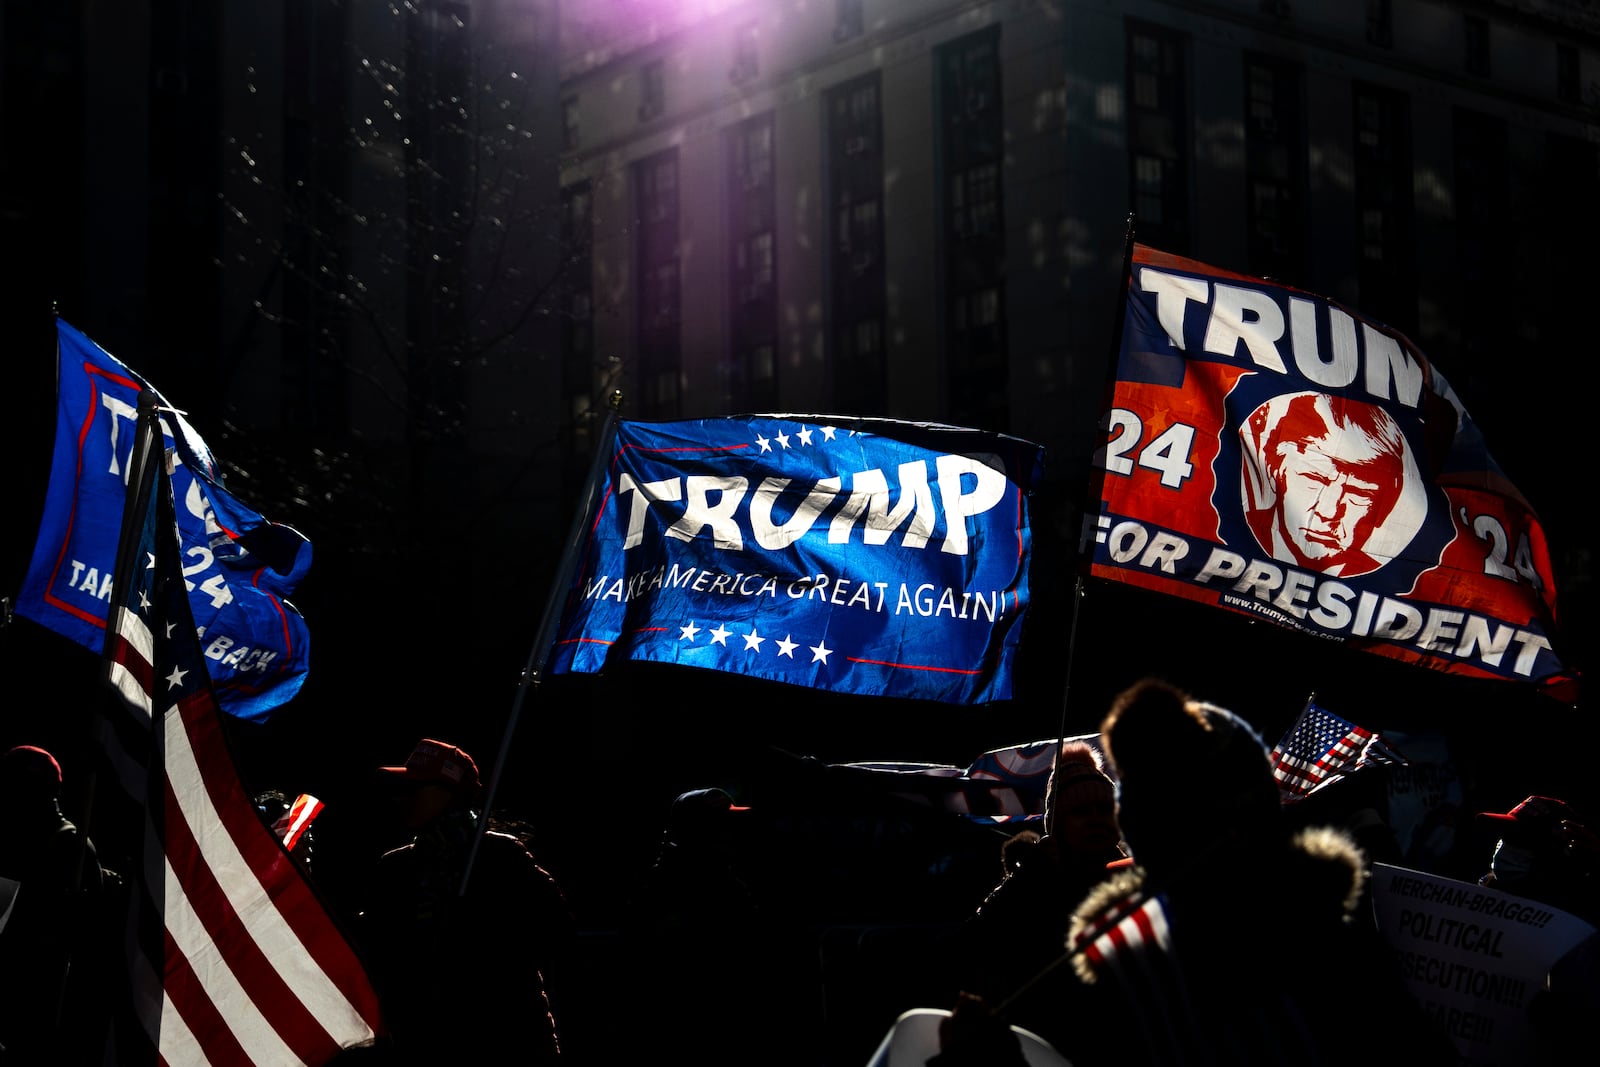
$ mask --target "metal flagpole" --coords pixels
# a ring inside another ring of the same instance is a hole
[[[622,401],[621,390],[613,390],[611,402],[591,463],[583,498],[574,514],[559,566],[553,579],[536,635],[516,693],[488,783],[474,838],[460,882],[458,896],[465,896],[477,854],[488,825],[488,819],[527,692],[540,682],[554,642],[566,593],[571,584],[580,554],[596,509],[598,493],[608,464]]]

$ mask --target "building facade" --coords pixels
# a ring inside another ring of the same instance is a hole
[[[1326,294],[1405,331],[1454,384],[1499,458],[1556,530],[1568,504],[1550,454],[1552,427],[1582,424],[1558,377],[1584,365],[1585,330],[1566,295],[1600,229],[1600,11],[1576,0],[1536,3],[1375,0],[1359,3],[976,0],[836,0],[807,4],[591,0],[562,12],[563,197],[570,206],[566,236],[590,266],[571,293],[573,325],[563,384],[568,414],[579,417],[615,388],[633,417],[672,418],[754,411],[810,411],[948,421],[1011,432],[1046,444],[1056,472],[1070,483],[1090,470],[1128,228],[1141,243]],[[1587,573],[1586,546],[1556,544],[1566,571]]]

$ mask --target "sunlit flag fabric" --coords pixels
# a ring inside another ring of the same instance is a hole
[[[240,718],[262,721],[300,690],[309,664],[309,633],[305,621],[288,600],[311,566],[311,542],[291,527],[269,521],[219,485],[215,458],[182,414],[168,409],[163,415],[163,434],[180,459],[172,474],[191,611],[203,634],[204,660],[223,710]],[[16,612],[98,654],[102,646],[137,403],[143,392],[160,395],[149,383],[73,327],[58,320],[57,430],[47,495],[31,562],[18,596]]]
[[[1087,510],[1082,549],[1091,576],[1167,593],[1443,672],[1530,684],[1561,700],[1576,700],[1578,677],[1559,651],[1557,589],[1544,527],[1529,503],[1491,457],[1479,428],[1440,372],[1403,335],[1330,299],[1134,244],[1109,402],[1101,423],[1106,437],[1094,456],[1099,492]]]
[[[1011,698],[1013,663],[1029,598],[1029,495],[1043,464],[1040,446],[1007,436],[956,427],[836,416],[769,415],[651,423],[621,419],[599,467],[598,506],[587,528],[548,668],[551,673],[593,672],[624,659],[679,664],[841,692],[971,704]]]
[[[131,1003],[118,1022],[118,1062],[184,1064],[324,1064],[344,1049],[373,1043],[379,1024],[378,999],[354,951],[245,791],[222,730],[184,590],[169,473],[152,414],[141,417],[140,441],[130,457],[136,494],[122,538],[104,654],[107,680],[123,701],[104,719],[102,737],[113,784],[98,791],[95,824],[97,842],[119,830],[132,839],[101,853],[133,855],[125,935]]]
[[[1271,754],[1281,799],[1286,803],[1291,803],[1368,765],[1404,763],[1404,758],[1377,734],[1320,707],[1314,701],[1308,703],[1294,724],[1288,729]]]

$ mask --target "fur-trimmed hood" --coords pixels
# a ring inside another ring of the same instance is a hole
[[[1138,864],[1116,873],[1089,892],[1075,910],[1068,928],[1067,949],[1073,949],[1104,932],[1131,902],[1148,892],[1167,893],[1170,913],[1205,914],[1225,908],[1229,914],[1217,923],[1204,923],[1213,937],[1218,926],[1237,929],[1242,917],[1279,937],[1289,934],[1284,924],[1309,932],[1352,922],[1364,892],[1368,872],[1361,850],[1347,834],[1330,826],[1300,830],[1285,848],[1249,854],[1244,862],[1224,861],[1171,885],[1147,885],[1148,875]],[[1096,972],[1087,955],[1080,952],[1072,960],[1075,971],[1085,983],[1096,982]],[[1188,938],[1181,920],[1171,936],[1179,951]]]

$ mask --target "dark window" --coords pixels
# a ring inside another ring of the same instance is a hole
[[[660,59],[645,63],[640,72],[640,99],[637,112],[638,121],[645,121],[660,116],[665,109],[664,64]]]
[[[1557,43],[1556,90],[1559,100],[1570,103],[1579,103],[1581,99],[1580,62],[1579,50],[1575,45],[1564,43]]]
[[[875,72],[831,90],[827,96],[828,189],[830,304],[833,347],[833,400],[840,410],[851,414],[878,415],[887,413],[887,386],[883,328],[886,302],[881,211],[883,187],[879,77]]]
[[[1392,37],[1392,7],[1391,0],[1366,0],[1366,39],[1368,43],[1382,47],[1391,47],[1393,42]]]
[[[836,8],[834,30],[834,40],[841,41],[860,36],[864,29],[863,0],[836,0]]]
[[[730,69],[730,80],[738,84],[754,79],[759,73],[758,32],[758,22],[750,21],[741,24],[735,29],[732,61]]]
[[[592,276],[592,193],[587,181],[561,190],[561,262],[559,282],[561,295],[561,385],[563,405],[562,419],[567,460],[565,488],[575,494],[593,448],[591,421],[596,371],[593,348]]]
[[[563,133],[563,149],[570,150],[577,148],[580,143],[580,132],[578,116],[578,99],[574,97],[565,97],[562,101]]]
[[[636,213],[636,258],[639,282],[637,300],[638,363],[636,374],[641,410],[646,417],[669,418],[677,416],[680,409],[681,342],[680,331],[681,303],[677,149],[670,149],[635,164]]]
[[[1454,374],[1451,379],[1464,394],[1469,409],[1487,425],[1493,422],[1469,397],[1482,397],[1486,403],[1504,372],[1504,354],[1512,349],[1512,317],[1505,312],[1505,275],[1512,262],[1510,232],[1504,221],[1511,217],[1510,179],[1507,131],[1503,120],[1459,108],[1454,116],[1454,229],[1456,244],[1454,264],[1458,273],[1456,320],[1460,326],[1460,349],[1456,357],[1465,386]]]
[[[1302,74],[1299,67],[1257,55],[1245,57],[1245,126],[1250,270],[1256,274],[1295,284],[1303,284],[1304,255],[1305,141],[1302,105]]]
[[[1489,25],[1486,19],[1469,15],[1464,17],[1465,51],[1465,67],[1468,73],[1487,78],[1491,74],[1490,61]]]
[[[770,113],[751,118],[727,131],[727,195],[729,255],[729,321],[730,355],[725,375],[729,399],[736,410],[772,410],[777,402],[776,352],[777,320],[775,241],[775,172],[773,122]]]
[[[1355,132],[1353,154],[1359,250],[1358,282],[1361,312],[1410,333],[1417,325],[1417,298],[1413,265],[1413,182],[1408,98],[1393,89],[1357,84],[1353,94]]]
[[[1177,253],[1187,253],[1189,237],[1188,179],[1188,126],[1186,38],[1165,29],[1129,20],[1126,29],[1127,55],[1128,132],[1130,163],[1130,200],[1140,241]]]
[[[1009,416],[1008,362],[1005,313],[1005,237],[1002,175],[1003,127],[999,57],[1000,30],[997,25],[941,46],[937,55],[940,150],[945,222],[943,240],[944,337],[950,417],[954,422],[996,430],[1006,430]]]

